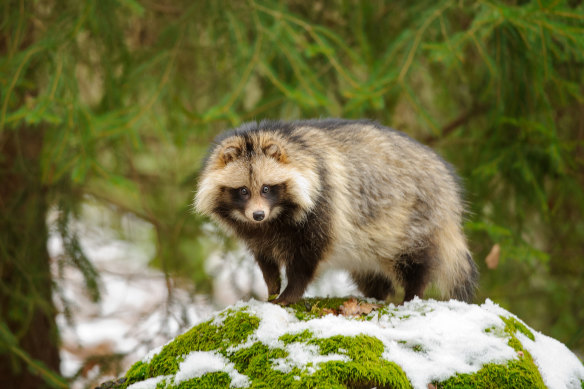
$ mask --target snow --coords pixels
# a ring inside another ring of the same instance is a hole
[[[581,388],[580,380],[584,380],[584,367],[582,363],[565,345],[556,340],[530,328],[534,336],[535,340],[534,342],[522,333],[517,333],[516,336],[523,346],[532,356],[536,365],[537,365],[544,382],[549,388]],[[508,312],[488,299],[487,303],[482,305],[486,309],[499,315],[510,316],[518,319],[516,316]]]
[[[486,363],[505,363],[510,360],[519,358],[516,351],[508,345],[508,336],[501,330],[498,335],[484,330],[495,327],[502,330],[506,325],[500,317],[516,317],[489,300],[479,306],[456,301],[443,302],[417,299],[398,307],[390,306],[389,314],[380,315],[375,311],[370,314],[371,320],[331,315],[305,321],[299,320],[291,309],[259,301],[239,302],[230,309],[241,309],[260,318],[260,325],[244,344],[234,345],[227,352],[232,352],[248,347],[259,341],[271,347],[285,349],[288,353],[288,357],[272,360],[274,368],[284,372],[290,372],[294,366],[303,369],[310,374],[317,370],[319,363],[334,360],[348,361],[349,357],[340,350],[338,354],[320,355],[317,346],[301,342],[285,343],[278,339],[285,334],[294,334],[309,330],[316,338],[328,338],[335,335],[352,336],[363,334],[372,336],[380,340],[384,346],[383,359],[399,364],[415,388],[427,388],[429,382],[444,380],[457,373],[475,373]],[[580,388],[580,380],[584,380],[584,367],[575,355],[559,342],[533,330],[535,342],[518,332],[516,336],[531,354],[539,368],[545,383],[550,389],[571,388]],[[220,355],[212,352],[195,352],[187,356],[175,378],[174,382],[200,376],[206,372],[227,371],[232,378],[232,386],[242,386],[247,384],[247,378],[236,372],[232,363]]]
[[[302,370],[309,360],[314,365],[334,360],[346,362],[350,360],[348,356],[333,353],[325,355],[320,355],[319,348],[314,345],[309,345],[302,343],[291,343],[285,347],[289,353],[289,356],[285,358],[279,358],[274,360],[274,369],[281,371],[288,374],[295,366]],[[314,373],[315,368],[311,366],[307,368],[309,373]]]
[[[170,376],[156,376],[158,377],[153,377],[140,382],[135,383],[129,386],[128,387],[128,388],[135,389],[156,389],[157,384],[162,381],[166,379],[170,378]]]
[[[221,355],[215,352],[209,351],[196,351],[187,355],[179,365],[179,369],[175,376],[161,376],[148,379],[144,381],[138,382],[128,386],[128,389],[155,389],[158,383],[165,379],[168,380],[174,377],[174,385],[177,385],[184,381],[199,377],[205,374],[215,372],[224,372],[228,373],[231,379],[231,387],[244,387],[249,385],[249,380],[246,376],[239,373],[231,362]]]
[[[397,309],[398,316],[385,315],[378,319],[364,321],[342,316],[328,315],[322,318],[305,321],[300,321],[289,311],[276,305],[270,305],[254,301],[239,304],[239,307],[249,306],[248,311],[261,319],[259,329],[248,339],[247,344],[238,347],[248,347],[256,341],[260,341],[272,347],[285,348],[293,357],[285,362],[296,365],[303,365],[310,361],[315,365],[321,361],[310,358],[319,353],[303,343],[284,344],[277,338],[286,333],[299,333],[307,329],[317,337],[328,338],[336,335],[351,336],[362,334],[373,336],[382,341],[385,348],[382,357],[401,366],[415,388],[427,388],[427,384],[435,380],[444,380],[456,373],[472,373],[478,371],[483,364],[491,362],[500,363],[517,357],[515,351],[506,344],[507,340],[491,336],[483,330],[494,325],[505,326],[497,314],[486,311],[477,306],[454,301],[448,303],[416,299]],[[421,346],[423,352],[416,352],[411,348],[415,345]]]
[[[164,274],[146,266],[156,252],[152,237],[154,233],[151,225],[131,215],[121,215],[121,233],[116,231],[116,214],[110,208],[89,203],[82,205],[81,220],[72,220],[70,228],[77,232],[84,252],[100,274],[101,301],[95,304],[88,296],[83,278],[79,271],[71,266],[64,255],[63,243],[55,228],[56,210],[51,212],[47,221],[50,229],[50,235],[47,246],[52,260],[52,272],[59,281],[55,301],[60,313],[57,320],[62,341],[61,354],[61,373],[69,377],[81,373],[70,386],[74,389],[94,386],[109,379],[115,379],[120,370],[102,371],[95,366],[89,370],[85,361],[94,356],[117,354],[125,354],[121,370],[126,370],[150,349],[162,345],[185,330],[209,317],[216,309],[205,296],[194,295],[171,280],[173,287],[170,297]],[[68,303],[72,321],[66,318],[63,301]]]
[[[193,352],[187,355],[184,361],[180,363],[178,372],[175,377],[174,383],[178,384],[183,381],[202,376],[207,373],[221,371],[227,372],[230,375],[232,387],[243,387],[249,385],[249,381],[247,377],[241,374],[235,369],[234,365],[221,355],[215,352],[207,352],[200,351],[196,352]]]
[[[536,331],[532,331],[536,340],[533,341],[523,334],[519,334],[518,339],[524,347],[532,356],[541,373],[544,383],[550,388],[581,388],[579,380],[584,380],[584,374],[582,364],[574,354],[562,343],[552,338],[546,336]],[[580,375],[574,375],[573,372],[580,371]]]

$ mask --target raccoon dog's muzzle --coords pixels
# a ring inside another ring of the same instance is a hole
[[[245,210],[245,215],[248,220],[253,221],[258,223],[267,220],[270,214],[270,207],[262,201],[255,201],[257,202],[250,201]]]

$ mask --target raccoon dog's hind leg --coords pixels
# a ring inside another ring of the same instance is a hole
[[[371,297],[380,300],[386,300],[390,294],[394,294],[394,290],[392,282],[386,277],[380,274],[371,272],[362,273],[356,272],[351,272],[352,278],[357,285],[359,291],[363,293],[365,297]]]
[[[423,298],[424,291],[429,282],[432,268],[432,258],[430,254],[430,250],[426,249],[411,253],[403,254],[400,256],[396,264],[396,271],[402,282],[405,293],[403,303],[411,300],[416,296]]]

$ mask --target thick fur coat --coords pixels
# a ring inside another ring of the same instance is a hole
[[[405,302],[417,295],[421,297],[428,284],[433,282],[445,297],[468,301],[472,299],[478,274],[461,227],[464,210],[458,178],[451,167],[429,148],[399,132],[370,121],[327,119],[288,122],[278,121],[250,122],[219,136],[213,144],[205,161],[195,198],[195,208],[241,238],[253,254],[263,273],[270,295],[279,295],[275,302],[285,304],[294,302],[301,298],[308,284],[320,270],[329,266],[348,270],[363,295],[384,300],[398,284],[405,289]],[[280,293],[280,268],[285,268],[288,281],[286,288]]]

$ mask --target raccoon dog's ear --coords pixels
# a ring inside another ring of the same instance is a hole
[[[241,150],[239,147],[235,146],[226,146],[221,152],[220,157],[223,163],[226,165],[231,162],[238,158],[240,156]]]
[[[286,161],[286,157],[284,152],[282,148],[276,144],[275,143],[271,143],[264,147],[263,150],[264,154],[269,157],[276,159],[277,161],[285,163]]]

